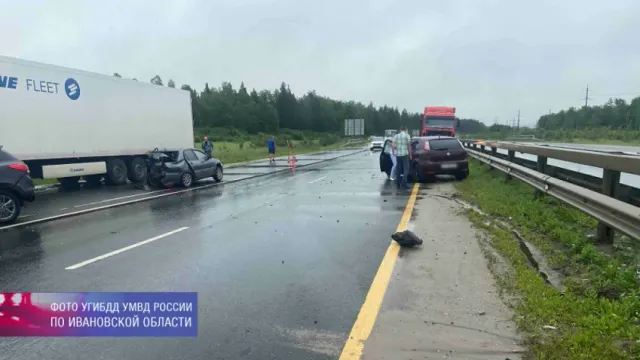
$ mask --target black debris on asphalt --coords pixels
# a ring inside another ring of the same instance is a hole
[[[416,245],[422,245],[424,241],[412,232],[407,230],[400,232],[396,232],[395,234],[391,235],[392,239],[396,241],[400,246],[407,247],[412,247]]]

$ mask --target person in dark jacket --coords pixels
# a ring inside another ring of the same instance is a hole
[[[205,136],[201,145],[202,150],[210,157],[212,156],[213,147],[214,147],[212,142],[210,142],[206,136]]]
[[[272,135],[267,141],[268,155],[270,164],[271,163],[275,163],[276,141]]]

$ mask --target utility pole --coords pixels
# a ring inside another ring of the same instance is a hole
[[[583,106],[587,107],[588,105],[588,100],[590,100],[589,95],[589,86],[587,85],[585,93],[585,105]]]
[[[519,134],[520,124],[520,110],[518,110],[517,121],[517,131]]]

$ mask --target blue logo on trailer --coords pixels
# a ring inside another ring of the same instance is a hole
[[[65,83],[65,91],[67,96],[72,100],[76,100],[79,98],[80,94],[80,87],[76,80],[72,78],[68,78]]]
[[[18,78],[16,77],[4,76],[0,75],[0,88],[15,89],[17,89],[18,82]]]

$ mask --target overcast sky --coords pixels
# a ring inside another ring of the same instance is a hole
[[[205,82],[217,86],[223,81],[230,81],[236,88],[243,80],[248,88],[274,89],[284,80],[299,95],[311,89],[334,98],[391,105],[417,112],[427,105],[456,105],[460,116],[477,118],[490,125],[496,118],[503,123],[521,111],[523,124],[534,124],[541,114],[583,104],[586,84],[592,89],[592,102],[603,103],[612,95],[629,99],[640,93],[640,0],[394,0],[224,0],[119,0],[101,1],[79,0],[0,0],[0,42],[3,55],[108,74],[115,73],[147,81],[158,73],[165,82],[171,77],[178,85],[187,84],[201,91]]]

